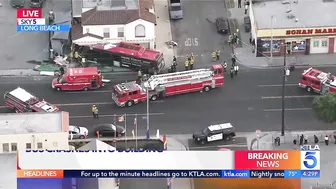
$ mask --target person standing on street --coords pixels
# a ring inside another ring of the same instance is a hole
[[[239,68],[238,65],[235,65],[234,68],[235,75],[237,76]]]
[[[234,71],[232,67],[231,67],[230,72],[230,76],[232,80],[234,77]]]
[[[216,51],[212,52],[211,56],[213,61],[215,62],[217,59],[216,52],[214,52]]]
[[[318,144],[319,140],[317,136],[315,134],[314,137],[314,143],[317,144]]]
[[[236,64],[236,59],[234,54],[233,54],[231,59],[232,61],[232,66],[233,68]]]
[[[220,50],[218,49],[216,49],[215,53],[216,51],[216,60],[218,61],[220,57]]]
[[[227,64],[225,60],[223,65],[224,67],[224,72],[226,72],[227,66]]]
[[[94,105],[92,105],[92,113],[94,119],[95,117],[95,112],[96,106]]]
[[[193,70],[194,62],[195,58],[194,60],[194,56],[192,52],[191,54],[189,63],[190,65],[190,70]]]
[[[185,70],[187,71],[189,67],[189,62],[187,58],[185,61]]]
[[[241,0],[238,0],[238,8],[241,8]]]
[[[325,139],[325,143],[328,147],[329,143],[329,137],[326,135],[324,139]]]
[[[177,60],[176,56],[173,56],[173,63],[177,61]]]
[[[230,47],[232,44],[232,35],[229,35],[229,38],[228,41]]]
[[[94,115],[95,117],[93,118],[97,119],[100,117],[98,115],[99,111],[97,107],[95,107],[94,111]]]
[[[245,0],[244,5],[244,10],[245,16],[247,14],[249,6],[249,1],[247,0]]]

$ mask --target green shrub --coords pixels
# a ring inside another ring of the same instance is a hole
[[[319,119],[320,119],[326,122],[335,122],[336,120],[336,93],[329,93],[328,95],[315,97],[314,101],[313,102],[313,108],[317,115]]]

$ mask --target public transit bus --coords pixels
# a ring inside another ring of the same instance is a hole
[[[147,49],[142,46],[135,44],[123,42],[114,45],[110,44],[105,45],[103,44],[99,44],[91,46],[88,48],[86,47],[84,55],[87,59],[93,59],[100,63],[107,64],[114,66],[128,68],[136,70],[140,69],[143,73],[156,74],[160,73],[165,66],[165,62],[163,57],[163,53],[153,50]]]

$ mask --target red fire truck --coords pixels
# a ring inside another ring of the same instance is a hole
[[[99,71],[98,71],[97,67],[88,67],[84,68],[68,68],[65,74],[61,75],[57,78],[53,79],[52,84],[52,88],[53,88],[59,91],[63,90],[66,91],[79,90],[83,90],[85,91],[93,89],[97,89],[103,86],[103,78]]]
[[[326,94],[329,92],[336,92],[336,85],[335,76],[331,75],[331,73],[326,73],[319,70],[313,68],[309,68],[302,73],[301,78],[299,83],[299,87],[306,89],[309,92],[314,92],[322,94]]]
[[[144,82],[140,85],[135,82],[131,82],[119,84],[114,87],[114,91],[112,94],[112,98],[116,104],[120,107],[124,107],[125,106],[129,107],[142,101],[147,101],[147,93],[149,99],[153,101],[157,100],[159,97],[163,97],[187,93],[201,91],[207,92],[214,88],[224,85],[224,68],[222,64],[216,64],[211,67],[211,69],[198,69],[194,70],[171,73],[151,76],[148,81]]]
[[[106,63],[115,66],[128,68],[136,70],[141,69],[145,73],[156,74],[160,72],[165,66],[165,62],[163,57],[163,53],[154,50],[146,49],[142,46],[130,43],[121,42],[120,44],[114,45],[109,44],[107,45],[95,45],[85,49],[85,53],[86,58],[90,59],[94,59],[98,62],[102,63]]]
[[[10,108],[13,109],[16,113],[31,112],[57,112],[59,109],[55,106],[43,100],[40,100],[34,95],[19,87],[10,92],[5,93],[4,96],[5,105]]]

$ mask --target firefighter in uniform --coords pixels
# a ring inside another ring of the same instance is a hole
[[[97,120],[99,118],[98,113],[99,112],[97,107],[95,107],[94,111],[94,115]]]
[[[217,60],[216,52],[215,51],[213,52],[212,53],[211,55],[214,62],[215,61]]]
[[[92,113],[94,119],[95,117],[95,112],[96,106],[94,105],[92,105]]]
[[[216,49],[215,53],[216,51],[216,59],[218,62],[220,55],[220,50],[218,49]]]
[[[226,72],[227,66],[227,64],[225,60],[223,65],[224,67],[224,72]]]
[[[190,58],[189,64],[190,62],[190,70],[193,70],[194,60],[194,56],[192,52]]]
[[[185,64],[185,70],[188,70],[189,66],[189,61],[186,57]]]

